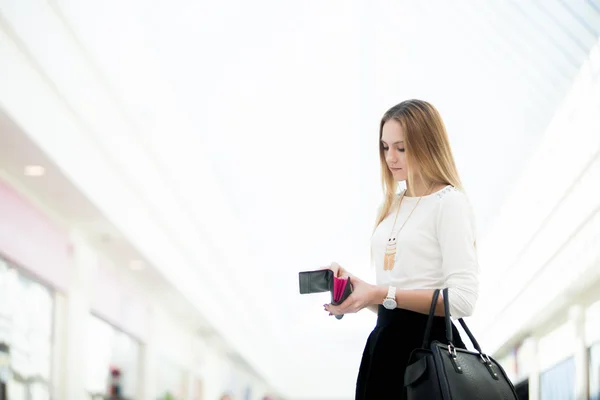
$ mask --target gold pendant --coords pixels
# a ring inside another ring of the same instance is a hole
[[[390,271],[394,268],[395,264],[396,248],[396,239],[395,237],[388,239],[388,244],[386,245],[386,249],[384,259],[384,270],[386,271]]]

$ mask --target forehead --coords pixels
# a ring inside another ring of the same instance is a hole
[[[382,141],[388,143],[393,143],[399,141],[404,141],[404,136],[402,128],[399,122],[393,119],[389,119],[384,125],[382,129]]]

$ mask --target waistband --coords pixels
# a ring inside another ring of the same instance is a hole
[[[428,315],[404,309],[398,308],[391,310],[387,309],[380,304],[378,308],[377,326],[381,327],[394,324],[403,324],[414,327],[421,326],[425,327],[428,317]],[[444,318],[435,316],[434,319],[434,324],[444,323]]]

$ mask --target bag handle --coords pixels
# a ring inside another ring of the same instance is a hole
[[[451,324],[450,311],[448,293],[448,288],[444,288],[443,291],[444,313],[445,322],[446,328],[446,337],[448,344],[454,347],[453,341],[452,322]]]
[[[475,348],[479,353],[483,354],[482,350],[481,350],[480,346],[463,319],[461,318],[458,320],[463,328],[467,334],[471,342]]]
[[[431,333],[435,311],[439,297],[440,289],[436,289],[433,294],[433,295],[427,322],[423,341],[422,348],[426,349],[429,345],[429,341]]]
[[[448,351],[455,368],[457,368],[460,373],[461,367],[456,364],[457,356],[456,348],[453,343],[452,324],[450,318],[449,302],[448,287],[443,290],[445,320],[446,326],[446,337],[448,341]],[[478,343],[462,318],[458,320],[467,334],[472,344],[476,349],[482,361],[485,365],[493,379],[498,380],[498,375],[489,356],[483,353]]]
[[[448,288],[443,289],[444,308],[445,312],[446,332],[446,337],[450,345],[454,346],[453,341],[452,326],[450,318]],[[465,331],[475,349],[482,355],[484,355],[479,344],[463,319],[462,318],[457,319]]]
[[[448,288],[444,288],[443,291],[444,313],[446,333],[446,338],[450,346],[454,348],[453,339],[452,324],[450,316],[449,297],[449,293]],[[426,326],[422,348],[428,348],[435,311],[440,293],[440,289],[436,289],[433,294],[432,301]],[[479,344],[463,319],[457,319],[465,331],[475,349],[481,354],[484,355]]]

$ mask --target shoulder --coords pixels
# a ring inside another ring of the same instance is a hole
[[[459,217],[465,217],[472,220],[474,218],[472,206],[468,197],[464,191],[453,186],[448,186],[436,194],[436,200],[438,204],[438,211],[441,216],[450,214]]]
[[[469,204],[468,197],[464,191],[453,186],[447,186],[436,194],[436,200],[443,206],[447,205],[451,206],[454,205],[465,204]]]

